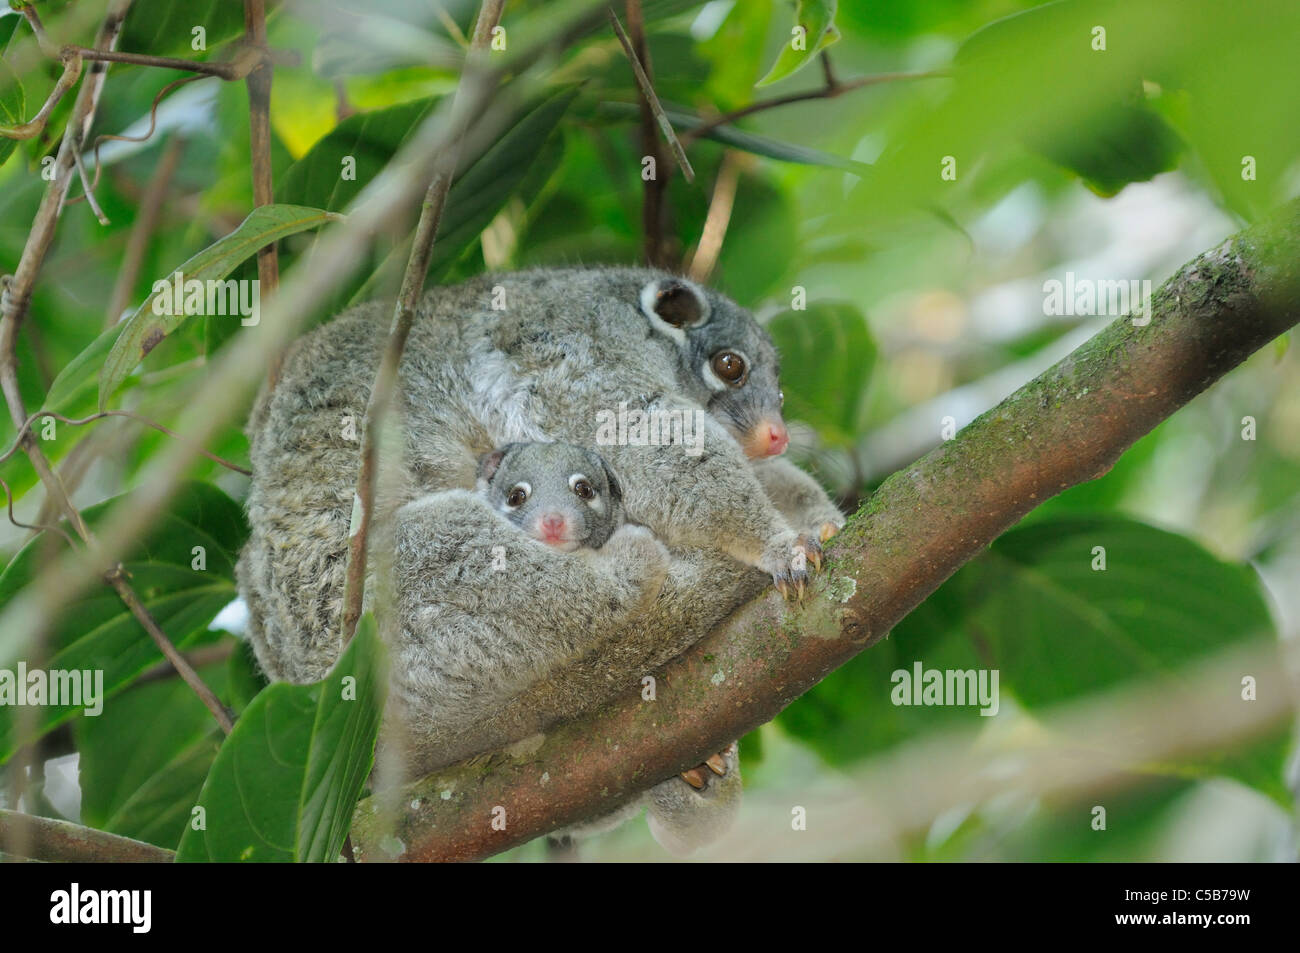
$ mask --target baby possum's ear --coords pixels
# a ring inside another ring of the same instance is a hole
[[[478,460],[477,475],[479,482],[483,485],[489,484],[513,444],[510,444],[481,455]]]
[[[621,486],[607,462],[603,458],[599,458],[608,483],[611,501],[616,505],[621,506],[623,500],[623,496]]]

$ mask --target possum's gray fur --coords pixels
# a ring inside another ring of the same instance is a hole
[[[552,618],[569,614],[607,620],[576,657],[548,658],[545,626],[537,627],[538,679],[508,699],[496,699],[467,723],[432,724],[407,711],[406,722],[427,727],[413,735],[415,770],[427,770],[518,740],[627,692],[640,691],[641,678],[684,650],[772,582],[798,585],[806,576],[794,549],[816,552],[826,527],[842,526],[842,516],[813,480],[782,459],[749,460],[742,449],[762,421],[780,420],[777,354],[766,334],[748,313],[721,295],[664,273],[638,269],[548,269],[480,277],[463,285],[433,289],[423,299],[404,352],[395,407],[404,437],[400,460],[385,458],[384,467],[401,466],[395,492],[379,503],[380,540],[398,539],[394,579],[410,588],[420,577],[405,560],[439,544],[442,525],[426,539],[413,521],[428,494],[475,487],[478,458],[507,443],[564,441],[600,453],[620,482],[627,519],[648,527],[670,552],[666,578],[649,608],[607,619],[607,588],[548,587],[549,576],[520,575],[518,597]],[[359,427],[390,323],[390,306],[374,303],[354,308],[299,340],[285,357],[278,385],[260,395],[248,425],[254,476],[247,504],[252,532],[238,567],[240,588],[250,607],[249,634],[260,663],[270,677],[303,683],[323,678],[337,658],[347,543],[358,465]],[[624,404],[631,410],[701,412],[699,454],[679,445],[637,446],[597,442],[599,412],[617,413]],[[743,357],[745,373],[739,384],[727,384],[709,363],[723,348]],[[409,590],[399,601],[399,627],[419,628],[420,597]]]

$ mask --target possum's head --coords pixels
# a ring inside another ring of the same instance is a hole
[[[676,344],[682,384],[735,438],[749,457],[758,458],[780,455],[788,445],[788,434],[782,415],[783,396],[779,383],[779,358],[772,341],[751,314],[727,298],[680,277],[660,275],[647,282],[639,292],[639,307],[654,331]]]
[[[566,552],[583,547],[600,548],[624,519],[620,486],[601,457],[582,448],[564,443],[512,443],[483,455],[478,464],[478,487],[494,510],[538,540]]]

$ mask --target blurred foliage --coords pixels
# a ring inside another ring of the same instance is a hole
[[[681,132],[765,98],[809,97],[710,129],[688,149],[699,178],[692,186],[666,166],[668,250],[683,263],[695,252],[728,154],[737,190],[711,282],[765,319],[779,347],[795,456],[848,503],[940,440],[945,415],[966,423],[1039,367],[1088,322],[1042,314],[1042,282],[1067,272],[1159,282],[1185,260],[1300,192],[1300,126],[1294,120],[1300,5],[1284,0],[1228,5],[1208,0],[920,0],[883,4],[818,0],[646,0],[655,88]],[[751,778],[848,769],[862,759],[949,728],[1034,720],[1051,705],[1209,657],[1217,648],[1294,636],[1300,614],[1292,584],[1300,553],[1300,384],[1293,350],[1261,354],[1129,450],[1109,474],[1052,499],[944,585],[882,643],[843,668],[742,745]],[[82,821],[204,857],[330,858],[368,762],[378,699],[339,708],[332,685],[265,688],[244,645],[213,622],[234,595],[245,479],[201,458],[183,491],[125,561],[132,583],[178,646],[233,645],[230,661],[201,670],[225,703],[245,714],[224,746],[205,709],[178,681],[139,681],[159,654],[108,589],[83,597],[51,636],[51,667],[102,668],[112,702],[98,719],[46,708],[29,730],[51,744],[66,721],[80,756]],[[236,334],[258,334],[232,316],[157,316],[147,307],[155,281],[210,260],[212,275],[254,278],[253,250],[274,232],[284,270],[311,256],[317,237],[253,211],[245,86],[206,78],[170,93],[147,142],[103,144],[96,196],[112,223],[99,225],[84,202],[66,206],[18,347],[20,386],[26,406],[88,415],[100,398],[170,426],[191,401],[208,360]],[[429,275],[446,283],[490,268],[634,262],[642,246],[638,94],[600,6],[544,74],[508,79],[515,112],[491,141],[466,144]],[[310,7],[271,4],[270,43],[302,61],[276,67],[272,103],[275,198],[312,226],[349,207],[455,85],[477,3],[321,0]],[[1289,802],[1282,771],[1291,736],[1278,734],[1240,751],[1211,752],[1166,765],[1107,803],[1122,821],[1100,840],[1079,805],[989,806],[939,824],[908,848],[916,859],[1161,859],[1162,832],[1216,775],[1248,787],[1260,818]],[[93,526],[172,437],[118,419],[36,429]],[[223,0],[135,0],[119,49],[213,60],[232,57],[244,25],[240,6]],[[71,107],[65,96],[38,137],[0,141],[0,273],[17,264]],[[0,125],[32,118],[60,76],[16,13],[0,15]],[[997,718],[979,718],[976,708],[892,705],[893,674],[924,668],[1000,669],[1005,702]],[[147,130],[153,98],[178,71],[113,65],[91,136]],[[322,320],[350,300],[391,294],[408,248],[415,209],[372,241],[356,277],[310,320]],[[105,313],[168,142],[182,155],[125,293],[128,315]],[[511,1],[504,20],[512,47],[547,37],[590,3]],[[0,603],[28,584],[63,541],[11,532]],[[104,3],[46,0],[37,9],[58,42],[90,43]],[[33,523],[42,495],[21,453],[0,464],[21,516]],[[839,84],[885,72],[925,74],[820,97],[822,49]],[[247,438],[230,426],[207,449],[246,466]],[[11,709],[0,708],[0,761],[20,742]],[[360,639],[348,661],[362,683],[376,661]],[[231,792],[251,783],[261,792],[247,813]],[[189,824],[194,803],[209,809],[208,835]],[[1094,546],[1107,549],[1106,571],[1092,569]],[[342,762],[327,754],[349,739]]]

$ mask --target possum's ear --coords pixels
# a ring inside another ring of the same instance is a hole
[[[674,277],[665,277],[653,280],[642,288],[639,298],[642,311],[654,326],[658,323],[677,330],[698,328],[708,322],[711,307],[699,288],[685,279]]]
[[[608,464],[602,458],[601,462],[608,483],[611,500],[616,504],[622,505],[623,497],[621,486]]]
[[[499,468],[511,446],[507,446],[491,451],[480,456],[478,461],[477,478],[484,483],[490,483],[493,477]]]

